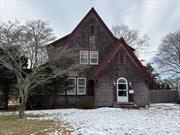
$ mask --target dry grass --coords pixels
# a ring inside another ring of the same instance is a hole
[[[27,118],[23,119],[19,119],[18,116],[14,115],[9,115],[11,116],[0,116],[0,135],[29,135],[33,134],[34,135],[45,135],[49,133],[51,133],[57,131],[63,134],[64,135],[69,135],[71,131],[72,133],[72,128],[68,123],[58,122],[50,120],[38,120],[38,117],[40,116],[32,116],[28,115],[28,120]]]

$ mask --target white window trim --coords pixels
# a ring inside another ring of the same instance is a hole
[[[80,64],[88,64],[89,58],[89,52],[86,50],[82,50],[84,51],[80,51]],[[81,53],[87,53],[87,63],[82,63],[81,58]]]
[[[73,79],[75,82],[75,87],[73,88],[75,91],[73,93],[68,91],[67,90],[67,95],[76,95],[76,82],[76,78],[74,77],[68,79]]]
[[[90,51],[90,64],[93,65],[98,65],[99,57],[99,51],[95,51]],[[97,58],[97,62],[96,63],[92,63],[91,60],[93,58]],[[93,53],[96,52],[97,53],[97,57],[92,57],[91,54],[93,52]]]
[[[86,78],[77,78],[77,95],[85,95],[86,93]],[[85,81],[85,92],[83,93],[79,93],[79,79],[84,79]]]
[[[126,79],[122,77],[120,77],[117,81],[117,88],[118,90],[118,85],[121,84],[125,84],[126,85],[126,89],[120,90],[123,91],[127,91],[128,87],[128,83],[127,79]],[[119,82],[119,80],[124,80],[125,82],[121,83],[123,82]]]

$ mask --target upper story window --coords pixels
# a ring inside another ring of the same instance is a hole
[[[90,64],[95,65],[99,64],[98,63],[98,51],[90,51]]]
[[[89,28],[89,32],[90,36],[94,36],[95,34],[95,26],[94,25],[90,25]]]
[[[86,78],[77,78],[77,94],[81,94],[79,95],[83,94],[81,95],[86,94]]]
[[[80,64],[88,64],[88,51],[80,51]]]
[[[98,57],[98,51],[80,51],[80,64],[87,64],[94,65],[98,65],[98,62],[99,58],[98,60],[99,55]]]
[[[67,94],[72,94],[72,95],[76,94],[76,78],[69,78],[69,80],[71,84],[70,88],[71,86],[72,88],[72,89],[67,91]]]
[[[118,57],[118,64],[124,64],[125,60],[124,55],[123,54],[119,54]]]

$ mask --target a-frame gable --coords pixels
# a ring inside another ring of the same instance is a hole
[[[91,75],[88,79],[91,80],[97,80],[100,75],[107,67],[111,62],[113,58],[118,52],[120,48],[123,48],[125,51],[127,55],[137,68],[144,77],[146,82],[147,80],[148,82],[149,76],[150,78],[149,74],[145,68],[136,56],[129,47],[123,38],[121,38],[114,48],[107,54],[99,65],[96,69]]]
[[[64,37],[57,40],[48,45],[47,47],[51,45],[58,46],[56,47],[64,45],[62,46],[64,46],[68,45],[69,41],[75,36],[82,25],[84,24],[88,17],[92,15],[93,14],[101,25],[105,31],[109,36],[113,42],[117,42],[119,40],[115,37],[114,37],[112,33],[104,22],[95,10],[96,9],[92,8],[91,9],[80,22],[71,33],[66,36],[64,36]]]

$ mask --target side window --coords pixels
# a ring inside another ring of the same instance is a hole
[[[69,80],[71,84],[70,88],[71,86],[72,88],[72,89],[67,91],[67,94],[70,94],[68,95],[73,94],[73,95],[76,94],[76,78],[69,78]]]
[[[86,94],[86,78],[77,78],[77,94],[83,95]]]
[[[93,65],[98,65],[98,51],[90,51],[90,64]]]
[[[88,64],[88,51],[80,51],[80,64]]]
[[[123,54],[119,54],[118,57],[118,62],[117,60],[118,64],[124,64],[125,60],[124,55]]]

